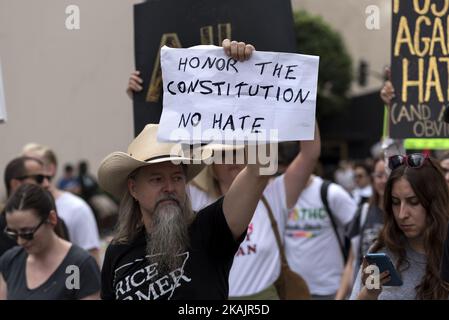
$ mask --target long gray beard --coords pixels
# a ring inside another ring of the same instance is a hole
[[[161,206],[156,206],[153,216],[153,226],[151,234],[147,239],[146,251],[151,263],[157,263],[158,272],[164,273],[169,272],[181,267],[184,259],[181,255],[186,249],[189,244],[188,228],[189,224],[189,214],[178,205],[174,204],[168,204]]]

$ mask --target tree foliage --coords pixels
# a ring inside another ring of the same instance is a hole
[[[347,51],[341,36],[336,32],[319,16],[313,16],[304,11],[298,11],[294,13],[294,19],[297,49],[297,53],[315,55],[320,56],[318,85],[317,112],[320,117],[329,116],[342,111],[348,103],[346,95],[350,87],[352,79],[352,61],[350,56]]]

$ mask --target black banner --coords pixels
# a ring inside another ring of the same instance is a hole
[[[449,138],[449,125],[443,121],[443,114],[448,105],[449,95],[448,75],[449,69],[449,23],[449,0],[411,0],[405,1],[393,0],[392,49],[391,61],[392,71],[392,80],[396,95],[392,102],[390,113],[390,137],[395,138]]]
[[[295,52],[296,48],[291,5],[290,0],[181,0],[150,0],[134,6],[135,40],[135,61],[136,69],[140,71],[144,82],[142,91],[134,95],[134,127],[136,136],[147,123],[159,123],[162,110],[162,78],[160,66],[159,49],[164,45],[184,48],[201,44],[210,44],[221,45],[222,39],[229,38],[254,44],[257,50],[285,52]]]

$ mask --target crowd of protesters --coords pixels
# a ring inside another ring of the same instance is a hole
[[[201,147],[200,158],[194,159],[172,144],[156,141],[158,125],[147,125],[129,146],[127,152],[115,152],[105,157],[99,166],[98,181],[90,174],[86,163],[80,163],[77,174],[72,166],[66,164],[62,179],[55,183],[58,164],[56,154],[48,147],[36,144],[26,144],[19,156],[9,162],[3,172],[7,198],[0,208],[0,299],[101,299],[114,300],[199,299],[282,299],[278,284],[286,259],[289,266],[307,285],[303,290],[313,299],[447,299],[449,295],[449,251],[448,234],[449,212],[449,152],[436,159],[428,152],[396,155],[384,158],[382,153],[364,161],[342,161],[331,182],[313,172],[320,158],[321,140],[317,123],[314,140],[295,143],[291,152],[280,152],[278,174],[271,176],[260,175],[261,163],[246,164],[248,149],[244,146],[209,145]],[[367,286],[369,273],[367,253],[385,253],[392,261],[402,280],[402,286],[388,286],[392,276],[386,271],[379,274],[380,287]],[[240,61],[251,59],[254,46],[225,39],[223,44],[226,54]],[[103,253],[100,243],[104,218],[116,215],[117,219],[107,250]],[[130,97],[143,87],[139,72],[132,72],[127,91]],[[382,91],[382,97],[388,105],[394,90],[388,81]],[[210,166],[193,161],[214,158]],[[227,153],[232,155],[233,163],[223,163]],[[244,163],[235,162],[240,152]]]

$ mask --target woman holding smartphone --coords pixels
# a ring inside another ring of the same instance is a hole
[[[17,189],[7,202],[5,208],[7,226],[2,232],[16,240],[19,245],[8,250],[0,257],[0,299],[17,300],[50,300],[83,299],[98,299],[100,287],[100,273],[99,268],[94,258],[81,248],[61,238],[58,228],[54,200],[48,191],[39,186],[30,184],[24,184]]]
[[[375,275],[369,279],[372,270],[365,259],[359,272],[352,292],[351,299],[373,300],[378,299],[448,299],[449,291],[442,282],[439,270],[441,264],[443,243],[445,238],[449,219],[449,194],[448,187],[438,162],[423,154],[412,154],[405,156],[397,155],[389,158],[388,164],[392,171],[386,185],[384,199],[384,225],[376,242],[370,249],[370,253],[386,253],[392,260],[403,281],[403,286],[387,287],[381,287],[392,279],[387,271],[380,273],[376,279]]]

